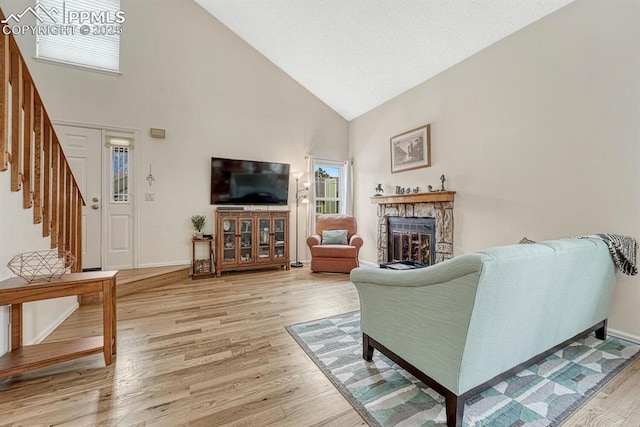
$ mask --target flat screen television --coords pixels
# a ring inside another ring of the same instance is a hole
[[[288,205],[289,174],[290,164],[232,159],[211,157],[211,205]]]

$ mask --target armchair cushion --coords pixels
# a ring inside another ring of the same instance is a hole
[[[347,230],[322,230],[322,245],[348,245],[347,238]]]
[[[311,248],[312,258],[339,258],[356,259],[357,257],[358,251],[356,247],[347,245],[318,245]]]

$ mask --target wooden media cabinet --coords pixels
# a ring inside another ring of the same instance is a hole
[[[216,218],[216,234],[215,238],[216,254],[216,273],[218,277],[225,271],[254,269],[259,268],[278,267],[290,270],[289,243],[289,211],[245,210],[219,210],[215,212]]]

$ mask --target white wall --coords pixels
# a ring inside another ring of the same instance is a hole
[[[378,181],[384,184],[387,195],[397,186],[439,186],[439,175],[446,174],[448,188],[457,191],[455,205],[455,255],[471,252],[490,246],[516,243],[524,236],[537,240],[603,232],[626,234],[640,239],[640,3],[633,0],[578,0],[351,122],[349,127],[351,156],[355,159],[356,211],[365,244],[361,253],[362,260],[376,262],[376,209],[369,199]],[[390,170],[389,137],[425,124],[432,124],[432,167],[391,175]],[[612,327],[640,337],[640,277],[621,276],[615,294],[610,321]]]
[[[37,62],[30,59],[28,64],[46,107],[53,120],[137,129],[142,139],[135,146],[139,195],[135,196],[139,214],[138,266],[186,263],[190,259],[191,214],[207,214],[206,231],[212,231],[213,223],[209,201],[210,157],[215,156],[291,163],[291,170],[304,170],[306,166],[304,156],[308,153],[323,157],[341,159],[347,158],[348,125],[346,121],[192,1],[152,0],[121,0],[126,16],[121,44],[121,76],[107,75]],[[30,58],[35,55],[35,37],[19,36],[20,49]],[[29,0],[7,0],[0,3],[5,12],[22,10]],[[150,127],[166,128],[167,139],[153,139],[148,136]],[[156,180],[150,189],[145,179],[151,163]],[[144,191],[154,191],[156,202],[144,202]],[[300,233],[300,246],[304,246],[304,233]]]

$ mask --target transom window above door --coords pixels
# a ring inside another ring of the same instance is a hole
[[[120,67],[119,60],[120,36],[123,30],[121,25],[125,20],[124,12],[120,10],[120,0],[39,0],[38,29],[36,36],[36,58],[40,60],[106,72],[119,73]]]

